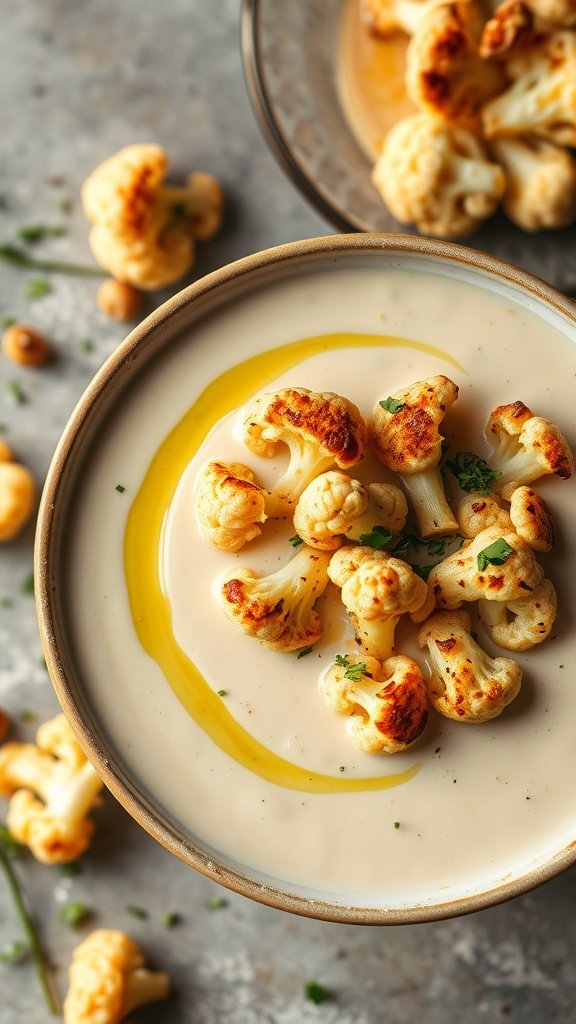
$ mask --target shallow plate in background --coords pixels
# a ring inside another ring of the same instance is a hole
[[[344,5],[343,0],[243,0],[242,39],[247,85],[264,133],[280,163],[309,201],[341,231],[411,232],[392,217],[371,182],[372,163],[354,135],[343,112],[337,88],[337,57]],[[576,292],[576,244],[574,227],[530,235],[516,227],[499,213],[465,242],[480,250],[512,262],[541,277],[565,292]]]

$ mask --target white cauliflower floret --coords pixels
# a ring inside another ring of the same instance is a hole
[[[506,188],[503,199],[503,206],[509,218],[524,230],[529,231],[566,227],[576,219],[576,162],[568,151],[533,135],[522,138],[496,138],[491,143],[491,152],[506,171]]]
[[[488,496],[473,492],[463,499],[458,509],[457,516],[459,531],[464,537],[470,539],[475,537],[484,530],[493,527],[503,531],[512,529],[512,523],[508,509],[504,507],[502,501],[495,495]]]
[[[266,520],[264,491],[255,482],[255,475],[249,467],[239,463],[225,463],[213,461],[206,466],[199,477],[196,495],[196,512],[202,534],[211,545],[234,553],[261,534],[260,525]]]
[[[165,972],[151,972],[145,965],[144,956],[139,946],[128,936],[120,931],[99,929],[87,936],[75,949],[69,972],[69,987],[63,1008],[64,1024],[118,1024],[132,1011],[145,1004],[167,998],[170,992],[170,978]]]
[[[18,841],[28,846],[37,860],[50,864],[72,862],[88,847],[94,830],[94,824],[87,816],[103,787],[102,782],[80,748],[64,715],[60,714],[41,725],[37,732],[36,745],[12,742],[0,747],[0,794],[11,797],[7,818],[8,827]]]
[[[527,486],[522,486],[515,489],[511,496],[509,509],[504,508],[500,497],[471,494],[462,501],[457,515],[460,532],[467,538],[473,538],[486,528],[494,527],[502,531],[513,529],[534,550],[541,552],[550,552],[554,542],[554,525],[544,501],[537,493]]]
[[[494,449],[488,461],[491,468],[500,474],[491,486],[507,500],[519,484],[528,484],[545,475],[554,474],[563,479],[569,478],[574,470],[574,459],[569,446],[558,426],[545,418],[536,416],[522,401],[498,407],[491,412],[486,427],[486,438]]]
[[[375,540],[374,547],[384,547],[404,526],[407,515],[407,502],[401,490],[391,484],[378,483],[366,485],[338,471],[329,471],[313,480],[301,495],[295,510],[294,525],[297,533],[306,544],[321,550],[332,551],[340,547],[344,539],[360,540],[363,536],[372,534]]]
[[[387,468],[399,474],[408,492],[422,537],[428,538],[457,532],[457,523],[446,500],[439,464],[443,437],[438,430],[446,412],[458,398],[458,388],[449,378],[439,375],[415,383],[378,402],[374,409],[372,432],[373,444],[376,455]]]
[[[212,176],[201,173],[190,175],[184,188],[163,185],[168,165],[166,154],[160,146],[149,144],[136,144],[124,148],[98,166],[82,186],[82,200],[86,217],[93,225],[88,239],[96,260],[116,278],[142,289],[157,289],[172,283],[188,272],[195,260],[195,239],[207,239],[218,230],[222,221],[223,198],[219,184]]]
[[[365,752],[391,754],[405,750],[422,734],[428,720],[428,701],[426,684],[419,668],[412,659],[402,656],[388,658],[383,663],[371,657],[363,657],[362,661],[355,662],[353,658],[337,656],[336,661],[324,675],[321,684],[321,693],[330,708],[349,718],[349,732],[354,743]]]
[[[431,677],[429,687],[430,702],[437,711],[444,716],[458,721],[478,723],[492,719],[500,714],[519,692],[523,673],[517,663],[507,658],[491,658],[474,640],[470,634],[471,620],[466,611],[455,612],[441,612],[428,619],[421,629],[418,640],[420,647],[428,649],[431,661]]]
[[[284,443],[289,449],[290,459],[288,467],[267,498],[266,513],[273,518],[282,518],[289,515],[303,491],[314,478],[329,469],[335,464],[342,469],[350,468],[364,458],[367,442],[367,428],[357,407],[345,398],[332,393],[319,393],[300,388],[287,388],[258,398],[247,408],[243,429],[243,441],[253,452],[265,457],[274,457],[279,445]]]
[[[429,11],[434,6],[442,0],[360,0],[360,15],[362,22],[371,34],[384,38],[400,32],[412,34]]]
[[[254,637],[267,648],[280,651],[289,651],[315,644],[321,636],[321,627],[319,618],[313,607],[328,583],[327,567],[329,560],[329,554],[303,546],[286,566],[268,576],[258,578],[251,569],[241,568],[228,576],[221,587],[220,596],[222,607],[229,619],[243,632]]]
[[[478,611],[482,622],[493,641],[501,647],[512,650],[523,651],[541,643],[549,636],[555,621],[557,610],[557,594],[550,579],[545,579],[531,594],[519,599],[501,602],[481,600],[478,605]]]
[[[332,583],[341,588],[341,597],[354,629],[356,641],[367,654],[384,661],[394,654],[394,635],[396,626],[403,613],[418,614],[428,601],[428,588],[423,579],[418,576],[408,564],[399,559],[387,556],[384,552],[363,547],[348,546],[339,549],[332,557],[327,570]]]
[[[525,0],[535,15],[544,21],[561,26],[572,26],[576,25],[576,3],[572,0]]]
[[[544,576],[544,569],[537,563],[531,548],[515,531],[503,529],[497,525],[482,530],[474,539],[433,567],[428,578],[428,584],[438,607],[451,610],[459,608],[462,603],[485,599],[489,601],[508,601],[525,597],[539,586]]]
[[[484,132],[488,139],[502,136],[535,134],[560,145],[576,147],[576,32],[564,31],[545,36],[538,45],[534,45],[506,62],[506,72],[512,83],[506,90],[485,105],[482,112]]]
[[[490,160],[479,136],[469,127],[445,121],[421,112],[399,121],[385,137],[380,155],[372,172],[372,181],[395,218],[402,223],[414,223],[421,232],[444,238],[464,237],[475,231],[483,221],[494,213],[504,192],[505,176],[501,167]]]
[[[435,5],[421,22],[411,39],[407,50],[406,85],[409,98],[419,108],[449,120],[468,120],[476,115],[481,105],[501,91],[505,84],[505,79],[499,66],[482,60],[479,55],[478,44],[484,20],[483,12],[477,3],[456,1]]]
[[[33,476],[26,467],[14,461],[11,450],[5,442],[0,441],[0,542],[5,542],[14,539],[22,530],[32,515],[36,499],[36,486]]]

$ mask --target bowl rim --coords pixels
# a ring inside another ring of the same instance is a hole
[[[76,439],[97,402],[103,401],[117,376],[138,368],[138,352],[146,355],[147,344],[168,321],[223,286],[240,281],[284,264],[297,265],[304,260],[366,251],[429,258],[443,265],[456,265],[505,282],[538,299],[576,325],[576,303],[550,285],[520,268],[487,254],[454,243],[412,235],[359,233],[346,235],[331,235],[291,242],[244,257],[210,273],[168,299],[139,324],[107,359],[85,390],[64,428],[49,468],[39,507],[34,553],[35,597],[41,641],[49,673],[60,703],[81,746],[110,791],[134,819],[166,849],[207,876],[234,891],[273,908],[332,922],[376,925],[418,923],[449,918],[484,909],[519,895],[558,875],[576,862],[576,840],[550,857],[545,864],[487,890],[442,903],[391,909],[339,904],[266,885],[206,854],[144,797],[82,715],[76,695],[78,690],[71,672],[68,677],[59,648],[58,608],[54,578],[58,571],[58,514],[65,476],[76,453]]]

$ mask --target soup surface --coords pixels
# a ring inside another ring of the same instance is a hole
[[[193,510],[197,471],[210,459],[245,461],[265,486],[273,483],[284,461],[254,457],[236,438],[243,405],[253,394],[291,385],[346,394],[368,418],[375,400],[430,374],[446,373],[460,386],[460,397],[444,423],[453,448],[487,454],[482,428],[492,407],[518,399],[557,422],[572,443],[576,435],[576,339],[561,317],[520,307],[511,289],[477,287],[472,272],[436,273],[405,257],[403,269],[392,262],[338,260],[331,270],[314,270],[262,287],[196,325],[191,333],[169,347],[123,396],[98,441],[77,493],[70,539],[68,609],[76,659],[87,697],[115,753],[142,790],[214,858],[248,871],[265,885],[281,884],[296,892],[360,906],[400,907],[444,902],[491,888],[541,863],[574,840],[573,780],[576,764],[573,730],[576,696],[570,669],[573,641],[575,542],[571,532],[574,481],[545,480],[540,487],[560,528],[556,552],[542,559],[559,592],[560,609],[553,637],[541,647],[516,656],[525,672],[522,694],[498,719],[479,726],[452,723],[433,714],[422,738],[408,752],[390,757],[364,754],[351,744],[344,719],[326,707],[318,691],[318,676],[336,655],[354,652],[352,631],[334,592],[320,600],[324,637],[305,658],[269,651],[235,629],[219,608],[215,590],[222,573],[242,565],[269,573],[291,558],[292,523],[266,524],[262,537],[234,555],[210,548],[199,535]],[[411,624],[400,625],[397,651],[416,654]],[[354,474],[365,480],[385,478],[383,468],[368,458]],[[486,638],[480,638],[487,650],[501,654]]]

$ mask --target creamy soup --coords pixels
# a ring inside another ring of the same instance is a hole
[[[482,428],[492,407],[518,399],[557,422],[572,443],[576,436],[576,337],[572,328],[536,303],[531,313],[516,303],[512,289],[477,287],[473,272],[436,273],[408,257],[378,266],[374,258],[335,260],[332,269],[313,270],[264,287],[204,320],[145,371],[123,397],[98,441],[78,494],[71,525],[68,608],[76,658],[86,696],[115,753],[143,792],[213,858],[246,870],[265,885],[280,884],[301,895],[322,894],[337,903],[393,908],[440,903],[489,889],[541,863],[576,839],[573,802],[575,690],[572,675],[575,544],[573,533],[574,483],[552,479],[539,486],[559,526],[557,552],[541,557],[559,592],[560,609],[553,637],[540,647],[516,656],[525,673],[521,695],[498,719],[478,726],[450,722],[432,713],[423,737],[405,753],[391,756],[365,754],[351,743],[344,718],[327,708],[319,692],[319,676],[337,654],[354,653],[353,633],[335,593],[330,590],[318,605],[325,634],[307,657],[269,651],[238,631],[224,616],[216,596],[222,573],[242,565],[267,574],[290,560],[292,523],[266,523],[262,537],[234,555],[213,549],[200,536],[193,510],[197,472],[210,459],[245,461],[265,486],[274,484],[284,460],[257,458],[237,440],[243,406],[254,394],[292,385],[347,395],[368,418],[376,400],[419,378],[443,372],[460,385],[460,397],[445,420],[445,434],[455,447],[487,454]],[[412,653],[427,672],[409,621],[398,628],[397,651]],[[382,466],[368,458],[353,473],[365,481],[386,478]],[[481,634],[482,645],[493,654],[500,652]]]

